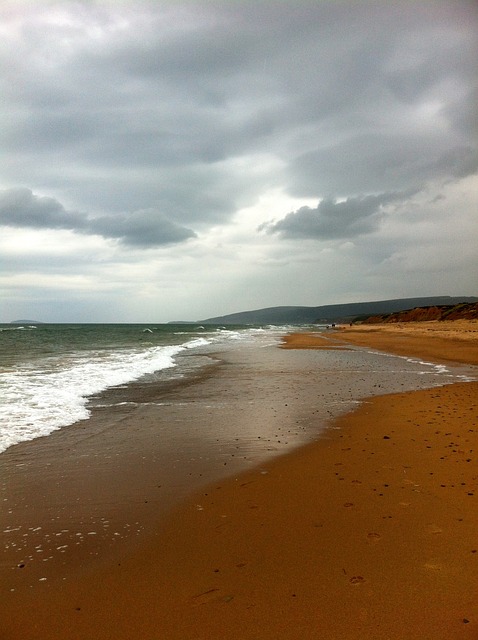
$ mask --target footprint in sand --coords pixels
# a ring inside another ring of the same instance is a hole
[[[193,605],[200,605],[205,604],[210,601],[219,599],[219,588],[211,588],[211,589],[196,595],[192,597]]]
[[[426,528],[427,532],[431,534],[440,534],[444,531],[442,529],[435,524],[428,524]]]
[[[382,536],[379,534],[375,532],[371,532],[367,534],[367,540],[371,543],[375,543],[379,541],[377,540],[380,540]]]
[[[360,584],[364,582],[366,580],[361,576],[354,576],[348,581],[352,584]]]

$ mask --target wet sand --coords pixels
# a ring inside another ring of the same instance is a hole
[[[316,442],[264,464],[253,458],[250,471],[239,471],[229,478],[219,477],[160,521],[151,535],[121,547],[121,551],[100,554],[94,562],[78,564],[73,579],[63,580],[57,567],[57,577],[30,588],[24,578],[0,600],[1,640],[85,638],[205,639],[404,638],[443,640],[478,637],[478,475],[476,463],[478,424],[476,403],[478,384],[474,382],[373,398],[350,415],[340,417]],[[294,418],[311,414],[314,401],[311,385],[301,397],[297,371],[274,376],[267,370],[272,382],[261,390],[265,394],[292,397],[286,379],[292,380],[297,401]],[[324,337],[311,334],[300,347],[327,345],[344,348],[339,333]],[[247,413],[244,421],[270,422],[270,415]],[[291,420],[289,404],[282,402],[283,412],[274,425]],[[118,474],[118,495],[122,495],[128,482]],[[368,346],[379,348],[376,331],[370,334]],[[428,337],[422,339],[424,351],[434,350]],[[258,393],[258,377],[245,380]],[[131,462],[138,465],[141,452],[136,452]],[[150,498],[152,485],[141,487]],[[279,433],[267,446],[284,439]],[[143,507],[134,499],[138,516]],[[113,512],[123,506],[117,498]],[[241,405],[232,410],[240,417]],[[143,464],[155,468],[150,458]]]

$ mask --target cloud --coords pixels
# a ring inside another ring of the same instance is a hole
[[[106,238],[118,238],[125,244],[143,247],[151,247],[182,242],[197,235],[192,230],[177,224],[169,220],[156,209],[150,209],[136,211],[128,215],[119,215],[96,218],[90,221],[90,230],[101,235]]]
[[[162,213],[155,209],[141,210],[130,213],[96,217],[90,217],[83,213],[67,211],[62,204],[54,198],[34,195],[28,188],[16,188],[0,191],[0,224],[9,227],[43,229],[62,229],[84,234],[96,234],[108,239],[117,239],[126,245],[146,248],[182,242],[196,236],[195,232],[167,219]]]
[[[334,146],[315,150],[298,156],[291,165],[291,190],[297,194],[313,195],[319,192],[337,193],[341,196],[400,189],[417,188],[432,180],[442,180],[464,177],[478,172],[478,151],[467,145],[449,148],[440,140],[431,136],[389,135],[372,133],[351,137]]]
[[[453,246],[475,246],[476,192],[478,169],[477,111],[478,7],[475,0],[378,0],[319,2],[173,0],[122,2],[79,0],[50,1],[6,0],[0,3],[0,63],[6,72],[2,75],[0,214],[3,268],[9,268],[7,279],[29,266],[25,282],[47,275],[85,272],[103,288],[111,280],[119,289],[115,313],[123,308],[125,318],[153,316],[156,300],[161,314],[206,317],[257,305],[330,303],[358,296],[384,297],[437,292],[445,281],[474,291],[470,273],[451,264],[451,251],[427,273],[438,232]],[[413,254],[413,265],[424,260],[426,279],[412,283],[401,260],[390,273],[375,271],[379,261]],[[35,317],[35,312],[18,308],[11,316]],[[359,282],[351,265],[366,265]],[[339,245],[351,246],[346,264]],[[141,299],[140,286],[147,281],[149,290]],[[317,273],[330,275],[327,283]]]
[[[72,3],[42,11],[24,7],[6,14],[4,38],[0,48],[12,76],[6,84],[2,147],[9,156],[3,174],[14,184],[26,184],[35,191],[62,193],[58,188],[68,182],[68,194],[82,210],[98,208],[106,213],[159,207],[166,217],[181,224],[229,222],[240,207],[244,196],[255,199],[262,191],[244,164],[230,162],[268,152],[284,166],[281,175],[271,172],[265,179],[282,183],[293,196],[320,198],[333,192],[341,197],[410,187],[410,182],[429,178],[451,148],[462,149],[473,139],[472,123],[465,125],[476,104],[469,89],[474,77],[474,17],[466,2],[451,11],[445,3],[405,10],[396,3],[365,2],[363,8],[347,3],[285,4],[267,1],[256,6],[248,3],[160,3],[139,2],[133,11],[127,4]],[[426,105],[436,105],[436,112],[422,111]]]
[[[384,213],[384,207],[389,204],[398,201],[412,194],[394,193],[356,197],[340,201],[329,199],[323,199],[315,209],[305,206],[294,212],[290,212],[280,221],[261,224],[258,229],[271,234],[278,233],[284,238],[297,239],[319,239],[323,240],[338,239],[346,239],[370,233],[378,229]]]
[[[0,224],[7,226],[19,227],[84,230],[86,223],[86,217],[79,213],[66,211],[62,204],[53,198],[36,196],[28,188],[15,188],[0,191]]]

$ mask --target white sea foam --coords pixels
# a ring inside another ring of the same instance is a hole
[[[47,435],[65,426],[71,425],[89,417],[88,398],[112,387],[120,387],[154,372],[175,367],[177,355],[183,352],[247,338],[254,340],[255,329],[241,331],[223,328],[200,336],[189,332],[175,332],[175,336],[184,335],[184,342],[174,345],[163,344],[159,346],[145,341],[139,346],[96,348],[75,350],[69,343],[44,357],[31,360],[27,358],[0,371],[0,453],[15,444]],[[75,334],[67,336],[74,346]],[[25,327],[15,327],[4,331],[23,329]]]
[[[175,366],[174,357],[182,351],[208,345],[209,341],[203,338],[196,338],[179,345],[159,346],[145,348],[89,351],[46,358],[33,364],[24,364],[0,373],[0,386],[2,390],[0,404],[0,452],[17,443],[47,435],[60,428],[88,418],[90,413],[87,407],[88,397],[109,388],[128,383],[148,374]]]
[[[199,338],[190,340],[185,346],[186,348],[190,349],[202,346],[206,346],[206,345],[210,344],[210,340],[201,337]]]

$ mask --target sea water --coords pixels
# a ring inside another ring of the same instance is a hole
[[[0,452],[17,443],[48,435],[58,429],[86,419],[90,416],[89,399],[107,389],[127,384],[159,371],[171,370],[177,376],[178,356],[183,353],[200,353],[213,346],[217,348],[228,343],[251,339],[265,331],[260,327],[171,324],[146,325],[130,324],[42,324],[4,325],[0,329]]]
[[[0,325],[0,453],[15,444],[48,435],[61,428],[90,418],[92,408],[101,406],[101,394],[109,389],[117,391],[109,395],[117,405],[123,404],[128,395],[128,385],[140,380],[143,390],[148,381],[157,383],[159,373],[161,382],[191,376],[202,366],[210,363],[209,355],[225,350],[257,348],[279,343],[280,337],[289,331],[306,329],[289,326],[227,326],[188,324],[42,324]],[[429,387],[472,378],[467,372],[414,359],[350,347],[350,351],[322,352],[320,359],[314,359],[314,367],[322,377],[324,390],[330,377],[345,376],[353,390],[351,401],[371,395]],[[314,332],[327,329],[313,326]]]

